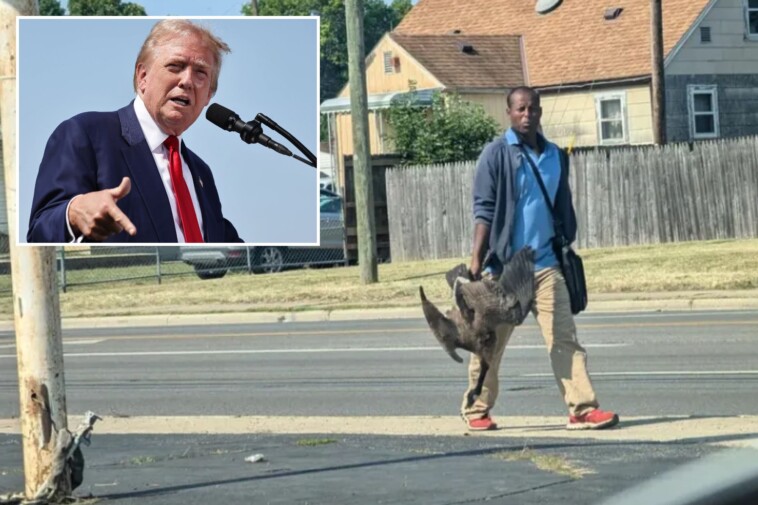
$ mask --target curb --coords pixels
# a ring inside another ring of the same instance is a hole
[[[155,416],[105,417],[97,426],[97,434],[157,434],[176,435],[206,434],[231,435],[257,433],[308,435],[313,434],[406,436],[473,436],[466,429],[459,416],[221,416],[195,415],[191,416]],[[510,416],[502,415],[497,417],[500,428],[494,431],[478,432],[475,436],[502,438],[558,438],[587,439],[620,442],[675,442],[692,441],[758,448],[758,438],[755,434],[758,427],[758,416],[744,415],[704,418],[688,415],[658,416],[623,416],[618,427],[603,430],[565,431],[566,416]],[[16,419],[0,419],[0,434],[20,434],[20,421]],[[74,425],[80,420],[75,416],[69,416],[69,425]]]
[[[62,318],[62,329],[133,327],[189,326],[219,324],[244,324],[374,320],[389,319],[423,319],[420,307],[404,307],[402,308],[321,310],[301,311],[243,312],[196,314],[175,314],[97,317]],[[758,295],[754,298],[678,298],[662,299],[613,299],[590,301],[586,313],[650,312],[712,310],[758,310]],[[0,331],[13,331],[13,320],[0,321]]]

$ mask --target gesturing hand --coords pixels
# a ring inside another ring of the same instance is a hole
[[[136,235],[136,228],[127,216],[117,206],[118,201],[129,193],[131,188],[131,183],[129,177],[124,177],[118,187],[83,194],[73,199],[68,210],[68,218],[75,235],[82,235],[92,241],[103,241],[111,235],[116,234],[124,230],[131,236]]]

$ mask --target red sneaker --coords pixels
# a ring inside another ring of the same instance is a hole
[[[497,429],[497,425],[487,414],[486,416],[478,419],[467,419],[466,422],[469,431],[484,431]]]
[[[605,411],[599,409],[595,409],[585,414],[578,416],[569,415],[569,421],[566,427],[569,430],[577,430],[600,429],[608,428],[616,425],[619,421],[618,415],[613,412]]]

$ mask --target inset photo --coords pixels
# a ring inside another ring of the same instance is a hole
[[[18,238],[20,244],[115,244],[145,245],[180,243],[315,245],[319,243],[319,186],[317,160],[319,129],[319,21],[317,17],[269,18],[262,17],[206,18],[153,17],[117,18],[22,17],[18,19]]]

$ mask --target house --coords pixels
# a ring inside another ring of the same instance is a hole
[[[388,125],[386,112],[393,102],[412,95],[416,103],[430,105],[435,92],[456,92],[466,100],[483,105],[502,125],[506,124],[505,104],[502,98],[507,90],[524,83],[522,56],[523,49],[521,37],[517,35],[464,35],[455,33],[412,35],[392,32],[384,35],[367,57],[366,62],[370,146],[372,154],[393,153],[392,147],[387,141]],[[349,86],[346,85],[336,98],[321,103],[322,120],[326,120],[332,145],[328,149],[334,156],[333,162],[339,182],[344,181],[344,155],[352,153],[352,130],[350,112]]]
[[[651,89],[651,9],[649,0],[564,0],[560,7],[547,15],[536,14],[532,0],[420,0],[395,30],[381,41],[367,59],[368,90],[379,89],[388,94],[406,91],[406,83],[390,79],[380,71],[414,67],[419,92],[442,87],[433,83],[439,69],[448,67],[410,51],[394,41],[452,33],[461,39],[488,36],[519,37],[522,82],[539,89],[542,98],[543,128],[547,136],[564,147],[653,143]],[[666,129],[669,142],[758,134],[758,0],[667,0],[663,2],[664,64],[666,95]],[[339,138],[339,154],[350,154],[351,146],[342,130],[349,127],[349,116],[340,116],[333,122]],[[503,122],[504,94],[495,99],[495,91],[481,102],[492,116]],[[372,137],[371,153],[387,153],[385,146]],[[375,62],[378,56],[390,52],[395,60]],[[517,60],[513,52],[501,55],[512,66]],[[381,87],[372,81],[381,78]]]

